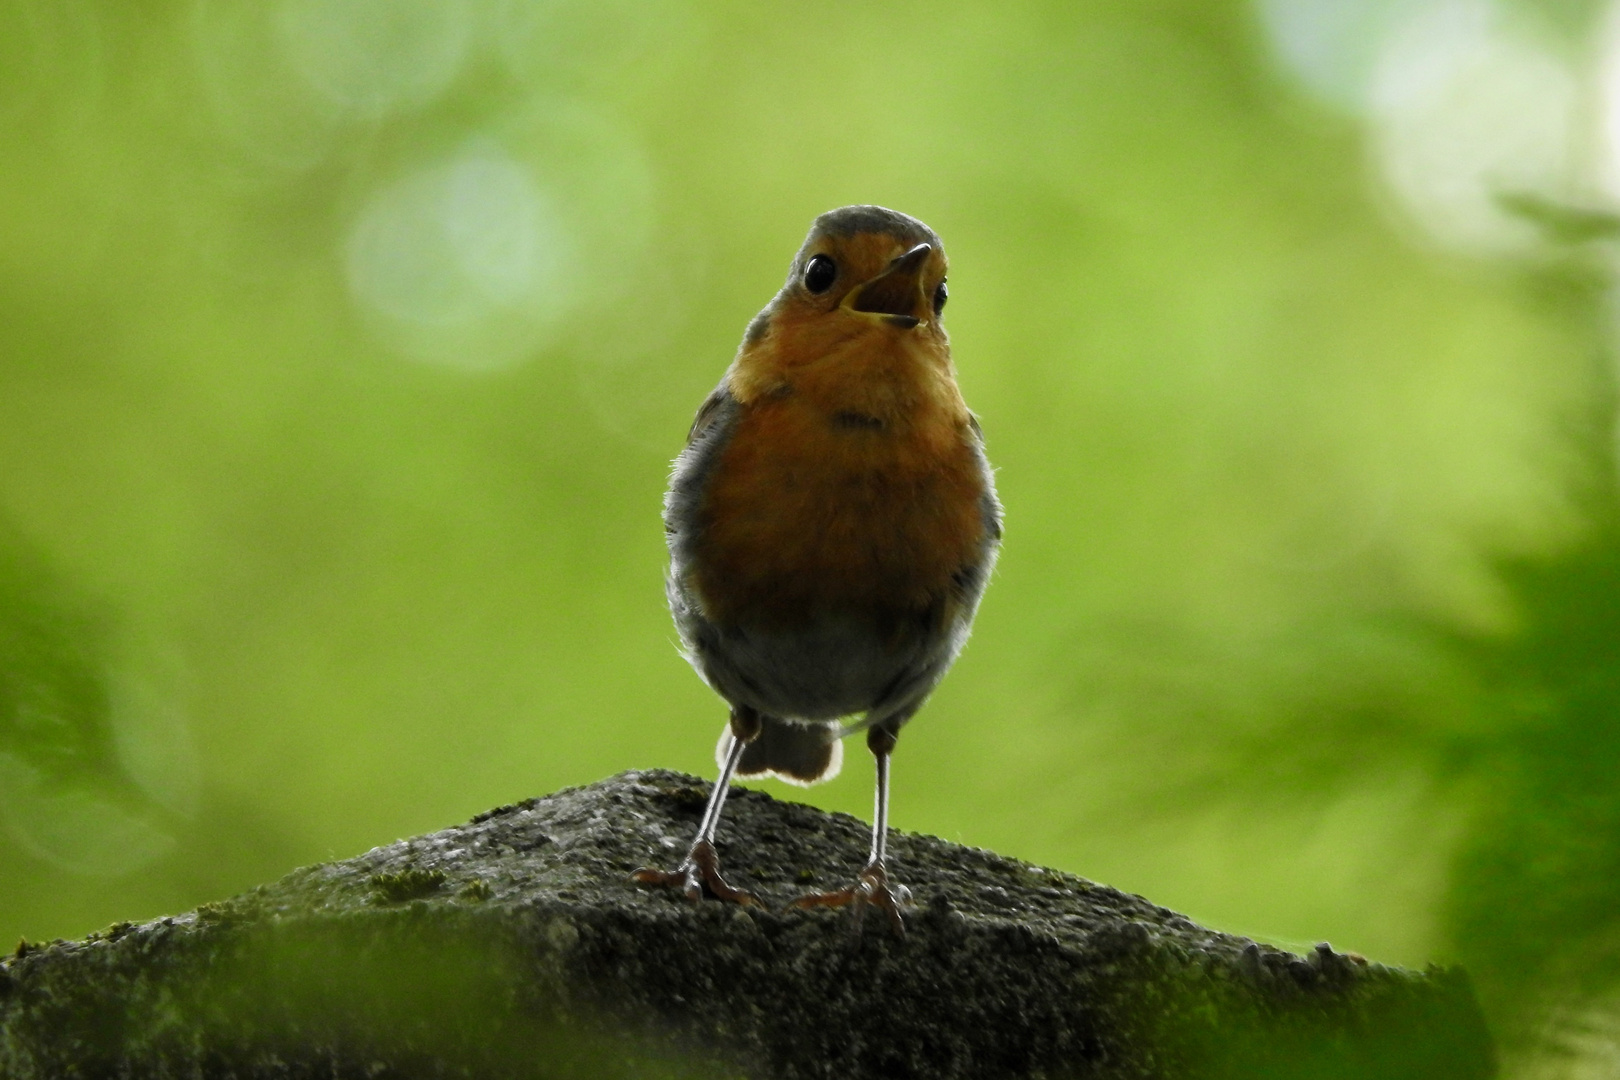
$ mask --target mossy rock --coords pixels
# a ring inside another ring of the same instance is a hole
[[[24,948],[0,965],[0,1075],[17,1080],[52,1077],[533,1077],[726,1076],[771,1078],[1184,1077],[1478,1078],[1494,1075],[1491,1045],[1466,977],[1458,970],[1403,971],[1319,947],[1303,957],[1205,928],[1136,896],[932,837],[895,834],[890,866],[917,896],[902,938],[878,917],[859,925],[848,911],[785,909],[792,896],[852,879],[866,850],[866,827],[856,820],[739,789],[729,802],[718,845],[727,872],[768,904],[746,909],[631,886],[634,867],[678,862],[701,814],[708,788],[689,775],[637,771],[481,815],[470,823],[315,867],[190,914],[114,928],[84,940]]]

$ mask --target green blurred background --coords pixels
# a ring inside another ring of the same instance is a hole
[[[944,235],[952,261],[950,325],[964,393],[982,419],[1008,511],[1007,544],[969,650],[900,744],[893,822],[1136,890],[1215,926],[1297,946],[1323,939],[1392,963],[1466,962],[1517,1076],[1620,1076],[1620,543],[1611,431],[1620,19],[1589,0],[1122,0],[1040,4],[749,4],[672,0],[0,0],[0,936],[75,937],[114,921],[173,912],[504,803],[638,766],[711,773],[723,708],[678,656],[662,596],[661,488],[690,418],[820,210],[874,201],[920,216]],[[785,795],[867,816],[871,769],[857,752],[835,783]]]

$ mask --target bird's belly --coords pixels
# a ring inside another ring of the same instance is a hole
[[[715,463],[698,516],[692,564],[682,568],[706,612],[719,623],[784,634],[815,625],[860,627],[853,640],[871,630],[877,641],[890,641],[916,620],[940,625],[955,573],[982,560],[987,531],[982,502],[988,484],[980,459],[953,427],[901,436],[884,433],[827,436],[825,423],[799,424],[800,416],[787,412],[744,418]]]
[[[677,465],[667,518],[672,556],[669,602],[693,662],[722,696],[778,716],[813,721],[902,708],[922,698],[949,666],[966,635],[977,591],[963,586],[993,555],[994,522],[985,517],[990,481],[982,456],[950,417],[914,419],[901,429],[838,430],[825,412],[795,405],[793,400],[744,412],[713,454],[686,456]]]
[[[920,696],[933,686],[959,647],[966,628],[952,625],[885,639],[869,625],[857,620],[829,617],[790,631],[702,626],[690,641],[693,659],[711,685],[730,701],[748,704],[768,714],[791,719],[828,720],[874,710],[878,712]]]

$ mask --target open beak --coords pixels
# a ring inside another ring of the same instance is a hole
[[[903,329],[911,329],[925,322],[930,309],[922,288],[922,271],[933,249],[929,243],[920,243],[893,260],[882,274],[851,291],[844,305],[850,310],[879,316],[883,321]]]

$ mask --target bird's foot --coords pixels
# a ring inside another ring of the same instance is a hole
[[[891,881],[883,862],[872,862],[863,869],[852,886],[831,892],[811,893],[797,898],[788,906],[799,908],[834,907],[853,906],[857,922],[861,919],[867,906],[877,907],[886,913],[892,927],[897,934],[904,936],[904,924],[901,909],[911,904],[911,892],[905,885]]]
[[[700,900],[706,893],[716,899],[746,906],[764,906],[752,893],[730,886],[720,874],[718,856],[712,843],[706,839],[695,843],[682,863],[672,871],[665,871],[643,867],[631,874],[631,881],[644,887],[679,889],[692,903]]]

